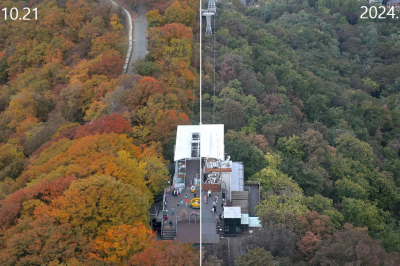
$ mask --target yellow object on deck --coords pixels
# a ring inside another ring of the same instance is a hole
[[[200,198],[192,198],[194,199],[190,200],[190,206],[194,208],[200,208]]]

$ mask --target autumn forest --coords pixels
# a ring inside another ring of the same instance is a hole
[[[194,37],[197,31],[195,10],[198,3],[190,0],[164,3],[159,7],[155,1],[147,5],[149,25],[148,34],[148,55],[137,64],[135,75],[122,75],[127,50],[126,31],[120,12],[103,3],[90,0],[47,0],[17,1],[1,0],[0,8],[38,7],[38,21],[0,20],[0,265],[183,265],[181,261],[184,256],[186,265],[199,265],[199,253],[189,245],[155,241],[155,233],[150,230],[148,210],[162,190],[169,173],[167,166],[170,162],[177,124],[198,123],[199,85],[195,67],[197,43]]]

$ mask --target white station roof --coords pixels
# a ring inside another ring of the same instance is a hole
[[[200,157],[205,158],[212,158],[224,160],[224,124],[203,124],[201,125],[179,125],[177,129],[177,133],[175,149],[174,161],[187,158],[192,158],[191,154],[192,144],[193,142],[197,142],[192,139],[193,133],[200,133]]]
[[[242,218],[241,213],[241,207],[225,207],[224,210],[224,218]]]

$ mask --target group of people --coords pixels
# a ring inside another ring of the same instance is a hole
[[[189,201],[188,198],[188,194],[186,194],[185,197],[186,206],[188,206]],[[179,202],[178,200],[177,206],[180,207],[180,205],[183,206],[183,200],[182,198]]]
[[[172,192],[172,196],[173,194],[176,198],[179,194],[180,196],[182,192],[182,188],[174,188]]]
[[[215,196],[215,199],[213,203],[213,207],[211,211],[214,212],[218,211],[217,210],[217,208],[218,196]],[[221,202],[221,208],[223,208],[224,209],[226,205],[225,199],[223,198]]]
[[[218,201],[218,196],[216,195],[214,200],[213,203],[213,207],[211,211],[214,212],[218,211],[217,210],[216,208]],[[210,189],[207,194],[209,194],[204,197],[205,199],[205,203],[208,204],[208,199],[211,198],[212,191]],[[223,209],[226,205],[225,199],[223,198],[222,197],[221,206]]]
[[[165,218],[165,222],[163,223],[167,223],[168,219],[168,215],[166,213]],[[171,219],[169,222],[170,227],[172,228],[173,227],[173,223]]]
[[[164,216],[165,223],[167,223],[169,217],[168,216],[167,202],[168,198],[168,192],[165,196],[164,209],[166,213]],[[181,192],[181,189],[174,189],[173,194],[173,195],[177,196],[176,192],[177,194],[178,192],[180,196]],[[183,204],[184,200],[182,199],[178,201],[177,202],[177,207],[183,206],[184,202]],[[186,194],[185,197],[186,206],[188,206],[189,203],[188,194]],[[172,207],[171,215],[174,215],[175,209],[176,208]],[[169,224],[171,227],[172,229],[172,224],[171,226],[172,221],[170,221]]]

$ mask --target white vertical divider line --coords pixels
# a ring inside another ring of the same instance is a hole
[[[199,84],[199,92],[200,102],[199,100],[200,108],[200,119],[199,123],[200,127],[200,167],[199,166],[200,172],[200,192],[199,190],[200,198],[200,266],[202,265],[202,193],[201,195],[202,189],[202,177],[201,156],[201,138],[202,138],[201,134],[202,130],[201,131],[202,123],[202,0],[200,0],[199,13],[200,26],[199,30],[200,40],[200,66],[199,77],[200,75]]]

